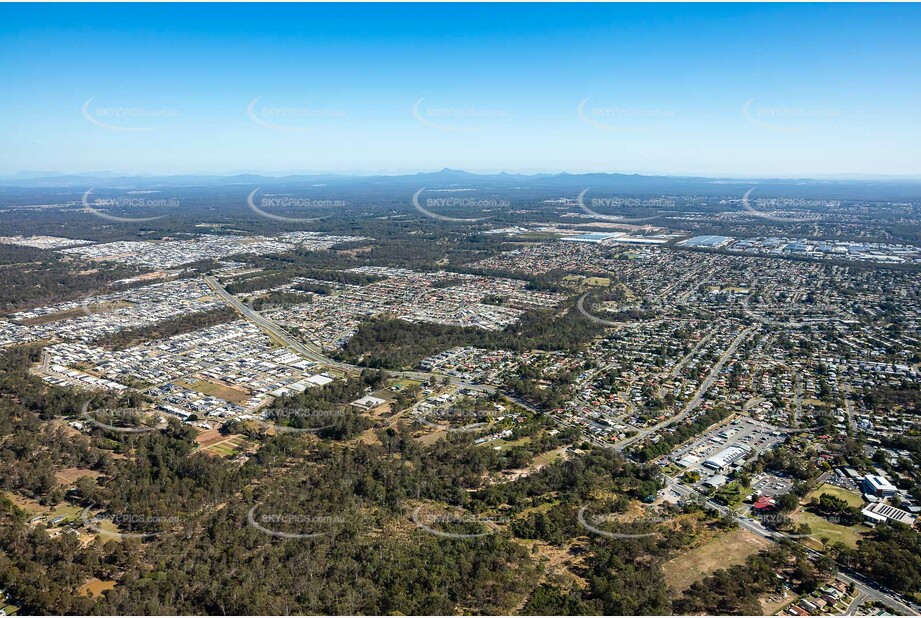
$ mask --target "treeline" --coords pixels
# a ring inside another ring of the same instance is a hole
[[[824,517],[837,519],[835,523],[847,526],[855,525],[863,521],[863,517],[860,508],[850,506],[847,501],[830,494],[823,493],[817,498],[812,498],[809,505],[810,510]]]
[[[340,354],[341,359],[377,368],[396,369],[415,367],[422,359],[455,346],[471,346],[489,349],[507,349],[515,351],[526,351],[535,349],[576,351],[603,332],[602,328],[571,309],[561,316],[552,311],[537,310],[524,313],[518,322],[500,331],[489,331],[474,327],[463,327],[424,323],[410,323],[402,320],[382,318],[363,322]]]
[[[917,384],[906,381],[897,386],[882,385],[865,391],[863,398],[864,403],[871,409],[889,409],[896,406],[901,407],[908,413],[921,414],[921,387]]]
[[[814,463],[785,447],[778,447],[764,452],[752,465],[752,472],[756,473],[765,470],[780,472],[801,481],[807,481],[817,478],[820,472]]]
[[[921,535],[911,527],[895,522],[876,525],[870,533],[870,537],[860,541],[857,549],[852,549],[841,543],[833,543],[831,555],[842,565],[857,570],[884,586],[908,595],[916,602],[921,601]]]
[[[136,268],[109,262],[98,262],[90,269],[84,264],[63,260],[55,253],[27,247],[0,244],[0,312],[6,313],[37,306],[77,299],[102,290],[115,281],[136,276],[143,271]]]
[[[205,311],[186,314],[181,316],[147,325],[125,329],[104,335],[95,341],[96,345],[114,350],[121,350],[150,341],[159,340],[228,322],[236,320],[240,317],[233,308],[227,306]]]
[[[647,442],[633,449],[630,455],[642,462],[646,462],[668,453],[677,445],[698,435],[711,426],[729,417],[733,412],[722,407],[715,407],[698,416],[692,422],[684,422],[671,426],[672,431],[659,433],[659,442],[652,444]]]
[[[275,291],[261,295],[255,298],[249,303],[252,308],[257,311],[281,307],[285,307],[312,302],[312,297],[308,295],[282,291]]]
[[[695,615],[760,615],[764,613],[758,598],[766,594],[783,593],[784,580],[776,575],[781,570],[794,584],[794,590],[801,594],[812,592],[819,586],[821,574],[809,561],[802,550],[787,543],[769,548],[749,557],[744,564],[722,569],[695,583],[674,603],[674,614]]]
[[[236,278],[224,286],[232,294],[244,294],[250,292],[278,287],[290,283],[292,279],[299,277],[350,285],[365,285],[384,279],[379,276],[363,273],[289,265],[288,267],[278,271],[254,273]],[[297,284],[295,288],[302,289],[301,284]],[[329,289],[325,288],[327,294]],[[308,289],[304,291],[314,291]]]
[[[268,420],[282,427],[315,431],[320,437],[339,440],[349,439],[372,426],[369,420],[350,404],[370,391],[382,388],[386,383],[386,376],[379,371],[365,370],[357,377],[350,377],[346,380],[337,380],[325,385],[307,389],[302,393],[275,399],[270,407],[265,410]]]

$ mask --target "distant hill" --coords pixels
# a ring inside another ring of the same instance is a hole
[[[512,173],[480,174],[446,168],[439,171],[400,175],[366,175],[307,174],[272,176],[253,174],[211,175],[122,176],[106,172],[72,175],[37,172],[22,172],[12,177],[0,178],[0,186],[23,188],[55,188],[88,189],[92,187],[119,189],[179,188],[185,186],[249,186],[267,189],[322,184],[329,188],[346,187],[356,189],[405,192],[426,188],[468,188],[486,190],[509,190],[522,189],[537,190],[548,195],[574,196],[587,187],[597,196],[600,192],[641,195],[664,195],[737,196],[752,188],[757,188],[759,197],[794,197],[820,199],[895,201],[921,201],[921,179],[892,178],[832,179],[769,179],[719,178],[603,173],[516,174]]]

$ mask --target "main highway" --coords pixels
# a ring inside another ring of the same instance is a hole
[[[363,368],[335,360],[324,355],[320,347],[312,343],[303,343],[295,339],[277,324],[246,305],[230,293],[213,276],[205,276],[204,280],[214,292],[245,317],[291,349],[309,359],[352,375],[359,374]],[[696,409],[728,360],[740,344],[754,329],[750,327],[739,333],[714,366],[693,397],[679,414],[645,430],[615,446],[620,450],[659,429],[679,421]],[[857,573],[839,566],[838,577],[848,583],[852,583],[859,592],[867,598],[881,602],[907,615],[920,615],[921,606],[911,604]],[[766,528],[755,519],[741,516],[730,509],[713,501],[691,488],[666,477],[667,485],[678,495],[698,501],[736,520],[740,526],[761,537],[777,543],[784,536]],[[392,373],[398,376],[420,381],[448,379],[451,383],[464,388],[492,393],[497,392],[495,387],[467,382],[454,377],[425,372],[401,371]],[[516,397],[503,393],[508,398],[532,412],[538,412],[535,408]],[[814,558],[822,555],[818,552],[803,545],[804,550]]]
[[[303,342],[296,339],[275,322],[245,304],[224,288],[214,276],[205,276],[204,280],[213,291],[245,318],[264,330],[271,336],[292,350],[310,360],[341,371],[349,375],[359,375],[364,368],[335,360],[325,355],[320,347],[311,342]],[[441,380],[446,379],[451,383],[462,388],[483,392],[493,393],[498,390],[494,387],[470,382],[451,376],[435,373],[412,371],[392,371],[392,375],[422,382],[432,379]],[[538,412],[532,406],[517,398],[504,393],[507,398],[533,412]]]

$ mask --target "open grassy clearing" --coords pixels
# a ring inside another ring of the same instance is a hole
[[[250,394],[244,390],[239,388],[229,386],[206,380],[177,380],[176,383],[180,386],[222,399],[229,402],[236,403],[241,403],[246,401],[250,398]]]
[[[671,597],[676,598],[695,582],[720,569],[739,564],[743,564],[748,557],[770,544],[771,542],[743,529],[737,529],[722,535],[703,545],[667,561],[663,566],[664,577]]]
[[[811,492],[806,496],[805,501],[809,502],[814,496],[817,500],[822,494],[829,494],[835,497],[843,500],[847,502],[849,506],[862,508],[865,504],[863,498],[859,495],[855,493],[833,485],[824,483],[820,486]]]
[[[805,523],[809,525],[812,537],[802,540],[805,544],[817,550],[823,549],[820,538],[827,537],[830,543],[841,542],[852,548],[856,548],[858,540],[862,539],[862,534],[871,531],[868,526],[861,524],[854,526],[846,526],[830,522],[822,517],[801,508],[791,514],[791,519],[798,524]]]

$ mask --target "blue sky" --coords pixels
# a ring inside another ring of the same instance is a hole
[[[27,170],[140,173],[417,172],[449,167],[478,171],[589,171],[746,176],[811,176],[845,174],[921,175],[921,5],[810,5],[796,4],[488,5],[420,4],[398,5],[24,5],[2,4],[0,12],[0,175]]]

